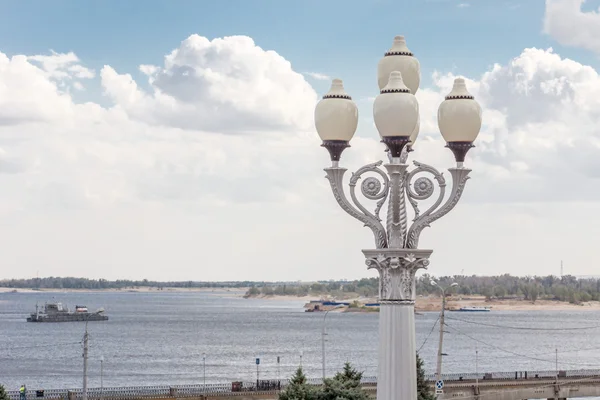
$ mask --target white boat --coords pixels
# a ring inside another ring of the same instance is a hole
[[[455,311],[464,312],[489,312],[492,310],[488,307],[479,307],[474,306],[470,307],[462,307]]]

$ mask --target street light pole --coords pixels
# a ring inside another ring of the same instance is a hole
[[[335,199],[343,210],[372,230],[375,240],[375,249],[363,250],[367,266],[378,271],[380,283],[379,297],[380,301],[377,400],[417,400],[417,387],[414,306],[416,295],[416,271],[428,266],[432,250],[418,249],[420,235],[423,229],[452,210],[461,198],[470,170],[463,166],[466,154],[479,133],[481,126],[481,108],[468,91],[464,79],[455,79],[453,88],[438,109],[438,125],[448,147],[454,154],[457,167],[448,169],[453,181],[448,197],[446,191],[447,182],[438,170],[426,164],[414,162],[415,168],[410,171],[406,161],[420,130],[419,106],[415,96],[420,80],[420,65],[407,46],[403,36],[396,36],[392,47],[378,64],[378,84],[380,92],[373,104],[374,122],[388,151],[389,163],[382,166],[382,161],[364,166],[356,171],[350,179],[350,201],[344,192],[343,180],[346,169],[339,166],[341,154],[349,145],[358,125],[358,108],[345,91],[341,80],[334,79],[330,90],[317,105],[315,111],[315,123],[316,129],[330,155],[331,167],[325,169]],[[374,211],[368,210],[355,194],[358,182],[366,172],[372,174],[359,184],[362,197],[377,202]],[[385,226],[379,214],[387,199],[388,205]],[[435,201],[428,207],[419,208],[419,203],[434,196]],[[408,219],[407,202],[413,207],[412,218]]]
[[[100,361],[100,377],[101,383],[100,381],[101,395],[101,400],[103,397],[103,368],[104,356],[101,356]]]
[[[83,340],[83,379],[82,400],[88,400],[87,379],[88,357],[88,341],[89,337],[88,330],[89,315],[86,319],[85,330]]]
[[[326,376],[326,361],[325,342],[325,338],[327,334],[326,331],[326,318],[329,312],[338,307],[335,307],[335,308],[327,310],[324,315],[323,319],[322,330],[322,379],[325,380]]]
[[[278,389],[280,389],[281,383],[280,365],[280,356],[277,356],[277,373]]]
[[[479,388],[479,381],[478,370],[479,372],[478,363],[478,347],[476,343],[476,385],[477,391]]]
[[[203,391],[204,397],[206,394],[206,355],[207,354],[203,353]]]
[[[438,283],[431,279],[431,285],[435,286],[440,289],[442,296],[442,306],[440,318],[440,326],[439,341],[437,359],[436,378],[437,382],[441,380],[442,370],[443,348],[443,338],[445,322],[446,296],[446,292],[450,289],[457,286],[457,283],[452,283],[448,288],[442,288]]]

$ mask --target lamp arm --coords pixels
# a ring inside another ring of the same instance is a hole
[[[329,181],[334,196],[341,208],[354,218],[359,220],[372,230],[375,240],[376,248],[387,248],[387,236],[385,230],[378,217],[378,208],[376,211],[375,215],[369,212],[359,203],[354,194],[354,188],[351,182],[351,192],[354,203],[358,205],[359,209],[353,206],[348,200],[344,192],[343,185],[343,177],[347,169],[337,167],[325,168],[326,177]],[[362,173],[366,172],[363,168],[372,170],[374,168],[379,171],[372,163],[360,169],[357,173],[362,170],[359,175],[355,175],[351,180],[355,180],[354,185]],[[383,204],[387,195],[387,183],[384,179],[384,187],[381,192],[385,191],[385,195],[379,203]],[[372,181],[364,180],[362,186],[365,196],[370,193],[365,184]],[[376,178],[366,178],[375,180],[381,184]],[[374,193],[375,196],[379,196],[382,193]],[[379,209],[382,206],[378,205]]]
[[[452,189],[448,198],[445,203],[434,211],[433,209],[428,210],[429,213],[424,213],[415,219],[409,230],[406,244],[406,248],[417,248],[420,235],[422,231],[425,227],[429,227],[431,223],[437,220],[445,215],[455,207],[461,197],[467,181],[469,178],[470,169],[462,168],[450,168],[449,171],[452,177]]]

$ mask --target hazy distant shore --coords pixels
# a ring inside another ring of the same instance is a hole
[[[486,301],[484,296],[473,296],[467,299],[451,298],[447,299],[447,309],[451,310],[463,307],[489,307],[493,310],[506,311],[554,311],[579,310],[600,311],[600,302],[594,301],[577,304],[550,300],[538,300],[534,303],[530,301],[510,299],[511,300],[492,300]],[[441,308],[441,298],[433,296],[417,297],[415,307],[416,311],[424,312],[431,311],[439,311]],[[319,300],[319,296],[283,296],[279,295],[273,296],[268,296],[260,295],[251,297],[277,301],[295,299],[302,300],[308,302],[312,300]],[[378,301],[374,298],[355,298],[353,299],[344,299],[345,302],[351,302],[357,300],[362,303],[373,303]],[[344,308],[334,310],[340,312],[346,311]]]

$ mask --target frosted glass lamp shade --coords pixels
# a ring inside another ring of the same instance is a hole
[[[399,71],[402,75],[404,83],[410,90],[412,94],[416,93],[419,87],[420,81],[420,64],[418,60],[408,48],[404,36],[395,36],[392,47],[385,54],[378,64],[377,76],[379,89],[383,89],[387,84],[389,79],[390,73],[394,71]]]
[[[398,71],[393,71],[390,75],[387,85],[381,91],[374,101],[373,112],[375,124],[383,141],[388,147],[393,157],[399,157],[402,149],[405,145],[409,143],[411,135],[415,133],[419,118],[419,108],[417,100],[408,87],[403,83],[402,74]]]
[[[338,161],[342,151],[347,147],[349,147],[349,143],[356,131],[358,122],[358,110],[356,105],[344,89],[342,80],[338,79],[333,79],[329,92],[324,95],[315,108],[315,127],[323,143],[330,153],[332,161]]]
[[[447,145],[453,152],[457,162],[463,162],[467,151],[471,148],[480,131],[482,123],[482,109],[472,95],[468,91],[464,79],[456,78],[452,90],[445,98],[438,110],[438,125],[441,133],[447,143]]]
[[[420,130],[420,115],[417,119],[417,123],[415,127],[415,128],[410,136],[410,140],[409,144],[410,146],[414,146],[416,140],[419,134]]]

